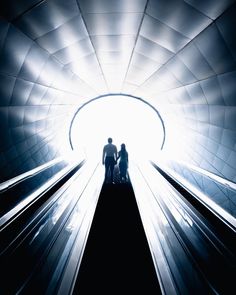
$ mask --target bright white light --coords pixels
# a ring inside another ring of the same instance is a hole
[[[151,159],[157,155],[161,147],[164,135],[160,119],[154,110],[143,102],[133,98],[122,96],[109,96],[91,102],[79,111],[74,121],[71,131],[71,138],[74,149],[78,151],[78,153],[83,153],[85,157],[100,157],[102,160],[102,151],[103,147],[107,142],[108,137],[112,137],[114,143],[119,151],[121,143],[125,143],[130,157],[136,160],[141,159]]]

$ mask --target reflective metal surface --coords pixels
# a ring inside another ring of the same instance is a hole
[[[209,225],[208,221],[179,193],[149,164],[145,163],[141,163],[138,165],[130,165],[129,169],[131,182],[132,182],[146,233],[149,241],[149,245],[152,253],[158,276],[163,288],[163,294],[230,294],[234,284],[235,268],[236,263],[235,256],[232,252],[216,234]]]
[[[13,294],[17,293],[26,294],[34,293],[41,294],[56,294],[59,287],[66,291],[62,294],[69,294],[69,290],[73,282],[75,273],[79,266],[98,198],[103,182],[103,166],[91,162],[87,163],[78,171],[52,195],[46,201],[29,219],[23,226],[18,224],[17,232],[3,250],[3,238],[2,240],[0,258],[2,267],[4,264],[4,274],[1,275],[1,290],[6,294]],[[11,285],[5,278],[11,276]],[[77,252],[71,255],[74,250]]]
[[[236,45],[234,35],[236,27],[235,23],[236,5],[234,0],[219,1],[207,0],[203,1],[183,0],[131,0],[127,1],[89,0],[37,0],[31,1],[3,0],[1,4],[0,35],[0,118],[1,122],[0,135],[0,181],[4,182],[54,159],[70,150],[68,135],[71,121],[78,108],[90,99],[111,93],[122,93],[144,98],[157,109],[164,120],[168,139],[163,149],[172,157],[174,153],[180,159],[236,183],[236,102],[235,98],[236,90],[235,76],[236,70]]]

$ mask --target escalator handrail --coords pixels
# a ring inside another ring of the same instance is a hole
[[[15,177],[1,183],[0,184],[0,192],[6,191],[7,190],[30,178],[34,176],[55,165],[60,162],[61,162],[65,159],[63,157],[59,157],[55,159],[37,167],[19,175]]]
[[[67,175],[74,169],[78,166],[84,164],[85,160],[79,161],[80,162],[75,162],[62,169],[62,170],[57,173],[49,180],[39,188],[28,196],[17,205],[5,214],[0,218],[0,232],[3,230],[14,220],[37,201],[40,197],[46,193],[51,189],[61,180]]]
[[[213,228],[217,229],[217,235],[223,235],[223,239],[225,244],[227,244],[227,247],[235,252],[236,243],[235,234],[236,232],[235,221],[231,222],[232,218],[226,218],[220,214],[210,206],[204,202],[202,198],[200,197],[186,185],[183,184],[183,179],[179,180],[171,174],[166,171],[155,163],[151,161],[151,163],[153,166],[171,185],[175,189],[194,207],[201,213],[212,226]]]
[[[56,241],[60,243],[59,235],[63,230],[70,217],[73,213],[73,211],[84,194],[94,175],[94,173],[97,169],[98,165],[96,165],[95,169],[81,188],[78,199],[74,198],[72,200],[63,212],[60,218],[60,222],[47,237],[43,244],[42,248],[43,250],[41,254],[40,258],[32,271],[22,287],[23,289],[28,284],[37,271],[43,264],[47,257],[51,252],[54,245]],[[68,257],[62,256],[59,260],[57,268],[61,271],[61,274],[59,280],[56,284],[61,285],[59,287],[70,291],[73,286],[75,278],[71,271],[71,267],[77,269],[80,263],[84,246],[79,250],[82,254],[78,255],[78,251],[73,257],[77,257],[79,260],[71,259],[71,253],[76,245],[79,244],[75,241],[71,246],[70,251],[66,252]],[[64,193],[65,189],[62,186],[62,192],[58,191],[56,193],[50,202],[51,203],[55,203],[57,198]],[[88,234],[89,228],[83,231],[85,235],[83,245],[85,245]],[[72,176],[67,183],[66,181],[66,190],[74,180]],[[40,211],[40,215],[44,215],[45,213],[51,205],[47,204],[44,209],[45,212]],[[51,281],[48,286],[49,290],[51,286],[55,287],[55,282],[51,277]],[[77,230],[80,230],[81,226],[78,220]],[[35,221],[34,220],[30,226],[32,231]],[[99,195],[100,190],[96,188],[95,193]],[[83,224],[84,218],[82,218],[80,222]],[[67,268],[68,264],[70,264],[70,269]],[[39,217],[35,216],[35,220]],[[90,227],[90,222],[87,226]],[[79,243],[82,243],[80,239]],[[55,256],[55,262],[57,259]],[[77,237],[77,234],[74,236]],[[76,173],[74,176],[76,177]],[[55,273],[56,275],[56,268]]]

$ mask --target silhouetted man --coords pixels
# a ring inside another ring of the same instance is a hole
[[[103,153],[102,160],[103,166],[105,163],[105,182],[108,182],[109,171],[110,173],[110,178],[112,183],[114,183],[113,180],[113,175],[114,167],[117,161],[117,147],[113,144],[112,143],[112,138],[108,138],[108,144],[105,145],[103,149]]]

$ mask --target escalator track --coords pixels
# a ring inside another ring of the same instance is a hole
[[[126,184],[104,184],[101,192],[93,221],[85,249],[75,286],[73,295],[94,294],[114,294],[114,292],[120,294],[140,294],[140,292],[145,292],[145,294],[161,294],[159,285],[151,255],[148,244],[142,224],[131,183]]]

